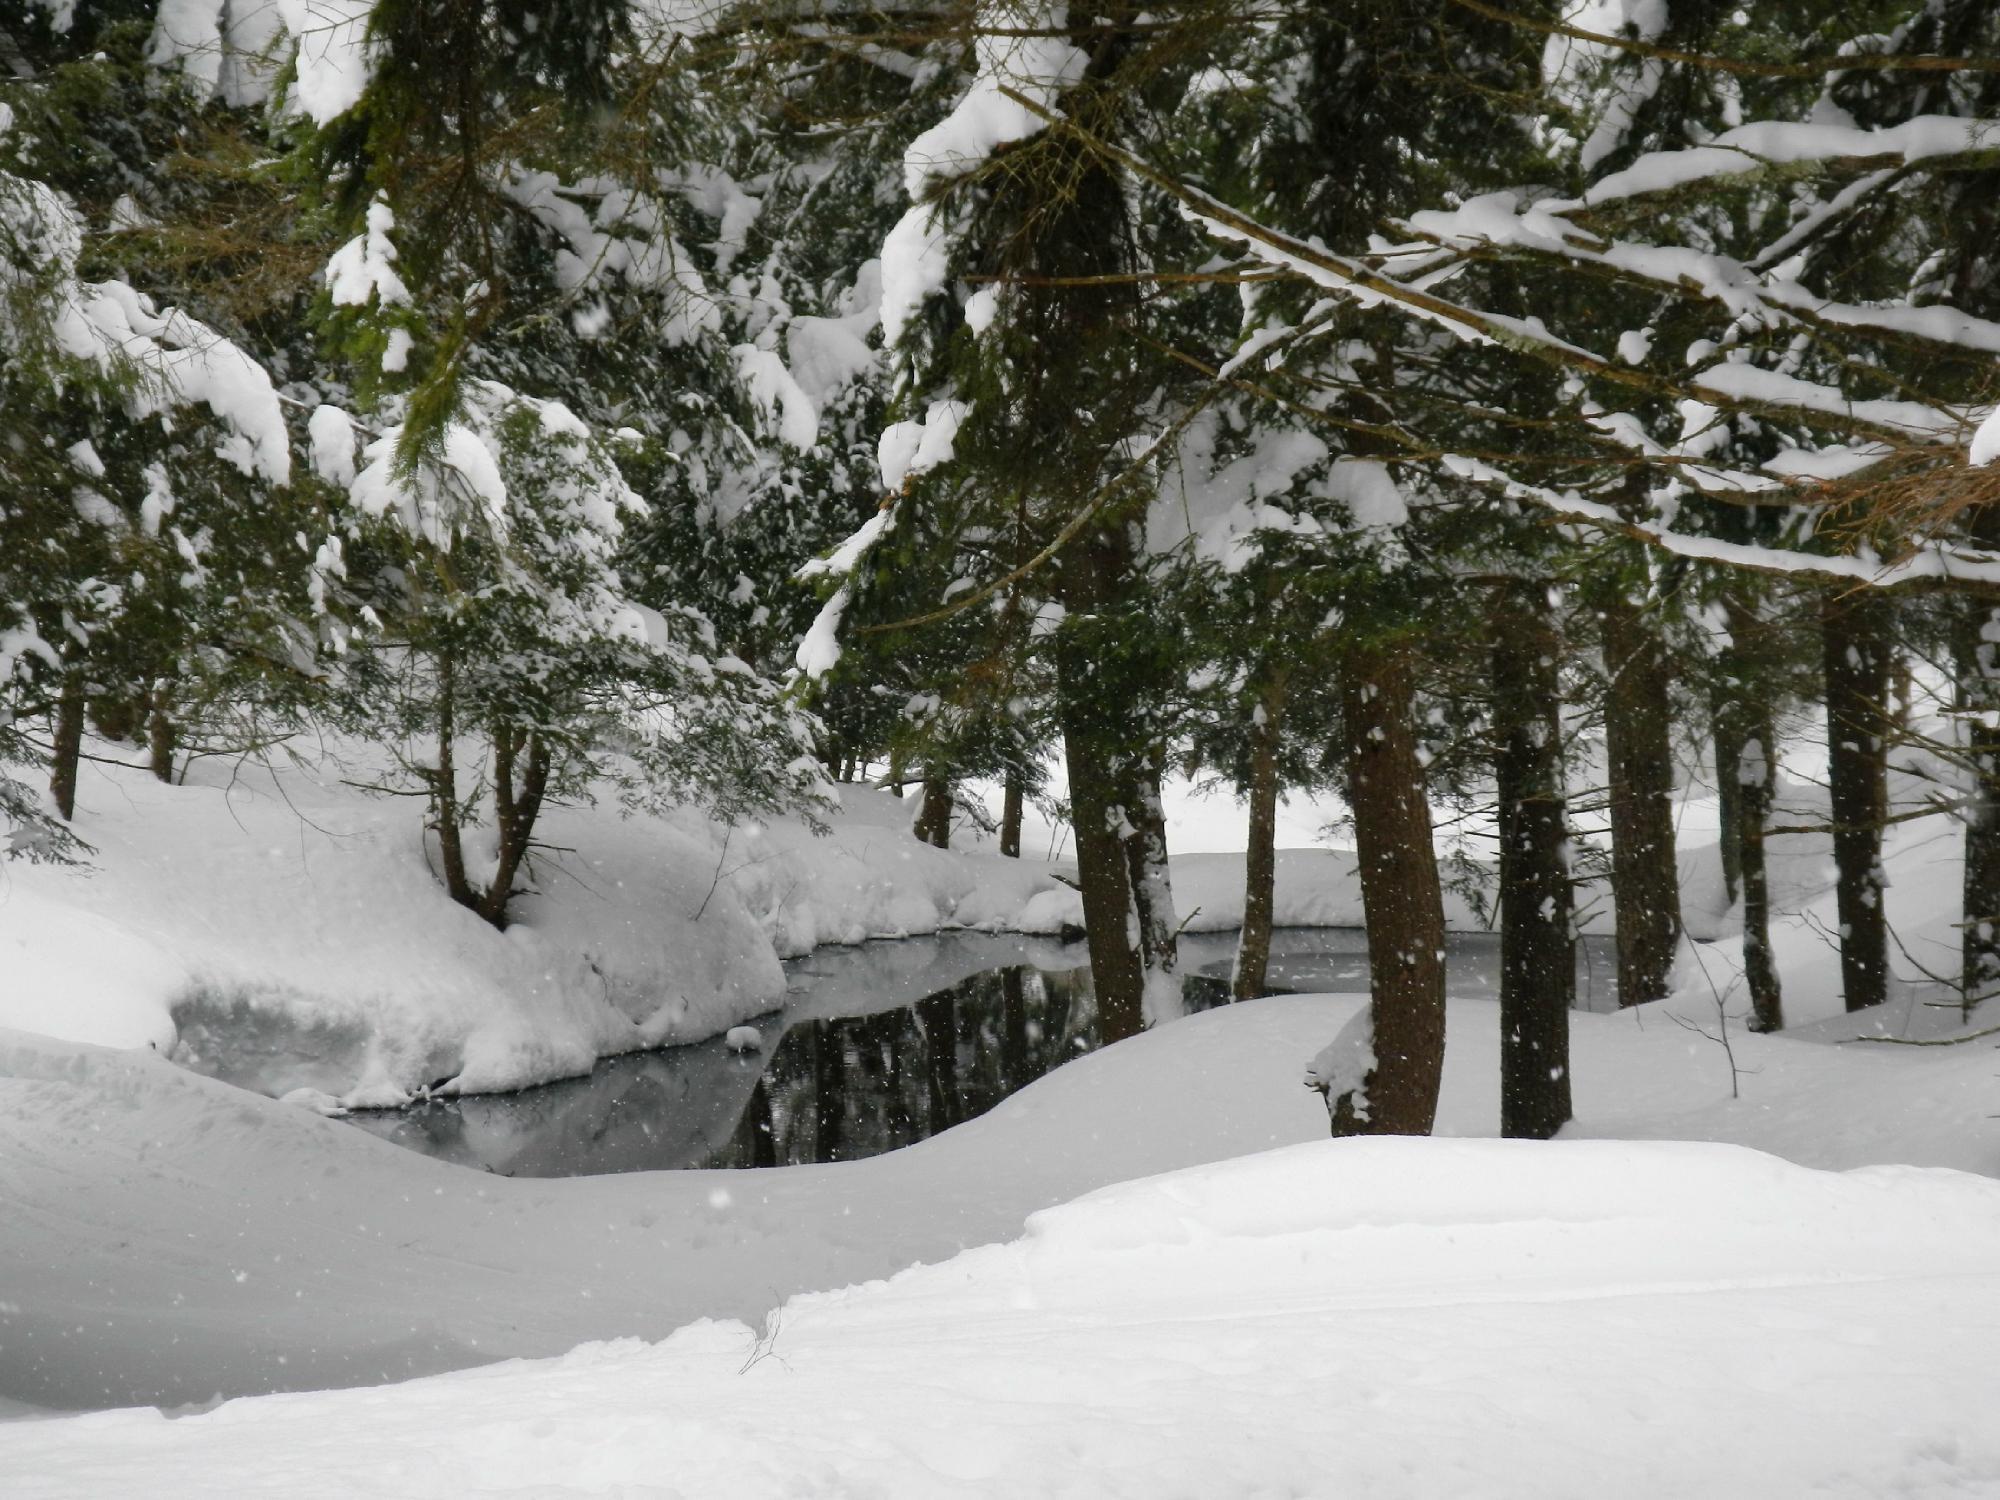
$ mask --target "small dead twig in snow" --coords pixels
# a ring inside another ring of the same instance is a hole
[[[1735,1057],[1728,1029],[1730,1017],[1726,1007],[1726,996],[1735,989],[1734,981],[1726,991],[1717,989],[1705,963],[1697,952],[1696,961],[1714,997],[1718,1020],[1718,1030],[1712,1034],[1706,1027],[1667,1010],[1667,1018],[1681,1028],[1720,1044],[1727,1060],[1731,1076],[1732,1100],[1740,1100],[1740,1076],[1747,1072],[1754,1073],[1761,1070],[1740,1068]]]
[[[776,1342],[781,1331],[784,1304],[780,1300],[767,1315],[764,1331],[755,1337],[749,1354],[738,1370],[740,1376],[766,1358],[775,1358],[790,1371],[789,1363],[775,1351]]]

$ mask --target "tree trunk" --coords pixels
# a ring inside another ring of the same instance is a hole
[[[1568,1020],[1575,993],[1575,960],[1562,753],[1558,666],[1562,646],[1541,583],[1527,580],[1503,588],[1493,619],[1492,691],[1499,738],[1495,759],[1500,834],[1499,895],[1501,930],[1500,1059],[1502,1136],[1547,1140],[1572,1117]]]
[[[1003,805],[999,837],[1000,852],[1004,857],[1020,858],[1025,795],[1024,776],[1017,770],[1009,770],[1004,778]]]
[[[60,817],[66,822],[73,821],[85,722],[86,701],[83,668],[73,663],[65,669],[52,728],[50,791]]]
[[[1711,696],[1712,751],[1718,802],[1718,851],[1727,902],[1732,905],[1741,897],[1742,862],[1740,789],[1735,772],[1741,763],[1745,740],[1741,685],[1732,683],[1716,687]]]
[[[450,653],[440,653],[438,660],[439,693],[437,709],[438,761],[430,773],[433,827],[438,836],[441,862],[447,892],[455,902],[477,912],[480,899],[470,886],[464,865],[460,808],[456,795],[455,667]]]
[[[1250,726],[1250,743],[1244,916],[1232,979],[1232,999],[1239,1001],[1258,997],[1266,993],[1274,911],[1276,814],[1279,794],[1278,749],[1287,680],[1285,668],[1273,666],[1263,678]]]
[[[1883,1003],[1887,999],[1888,943],[1881,851],[1887,808],[1887,734],[1894,605],[1883,592],[1865,587],[1851,590],[1830,589],[1822,596],[1822,635],[1829,756],[1830,809],[1837,874],[1837,904],[1841,930],[1841,966],[1846,1009],[1850,1012]]]
[[[1734,593],[1725,600],[1732,643],[1731,700],[1727,719],[1740,730],[1736,762],[1718,778],[1735,792],[1734,831],[1741,889],[1745,975],[1751,1002],[1750,1030],[1769,1032],[1783,1027],[1781,995],[1769,939],[1769,900],[1765,853],[1766,828],[1774,796],[1776,764],[1775,725],[1769,694],[1758,681],[1754,663],[1761,652],[1767,630],[1754,607]]]
[[[1673,813],[1673,774],[1669,661],[1658,631],[1641,607],[1615,587],[1602,602],[1601,617],[1608,688],[1605,707],[1619,1001],[1622,1007],[1662,999],[1670,992],[1675,953],[1682,926]]]
[[[918,840],[942,849],[949,846],[952,804],[949,778],[932,771],[922,781],[922,800],[913,831]]]
[[[1117,790],[1111,770],[1099,757],[1100,749],[1087,721],[1078,725],[1075,705],[1064,702],[1065,751],[1086,936],[1096,1002],[1100,1043],[1106,1044],[1135,1035],[1143,1029],[1145,973],[1124,841],[1110,820],[1123,813],[1116,803]]]
[[[532,844],[532,836],[545,793],[549,766],[543,739],[532,730],[523,735],[511,725],[496,731],[494,789],[498,855],[494,877],[475,905],[480,916],[501,931],[507,927],[507,911],[517,876]],[[527,760],[518,787],[515,776],[524,752]]]
[[[1178,970],[1178,923],[1172,891],[1166,829],[1161,791],[1163,753],[1157,749],[1138,759],[1126,781],[1122,824],[1134,910],[1138,925],[1143,976],[1145,1025],[1153,1025],[1181,1016],[1185,1010]]]
[[[1407,645],[1368,643],[1350,651],[1342,680],[1349,777],[1371,972],[1372,1063],[1360,1088],[1365,1104],[1350,1093],[1330,1101],[1334,1134],[1428,1134],[1434,1122],[1445,1046],[1444,916],[1431,821],[1415,723],[1415,666]]]
[[[163,679],[156,682],[149,696],[147,729],[150,767],[153,775],[161,782],[171,784],[174,779],[177,733],[172,714],[171,692],[168,683]]]
[[[1078,540],[1064,553],[1058,578],[1059,595],[1069,615],[1055,637],[1057,716],[1063,735],[1080,885],[1101,1043],[1108,1044],[1138,1034],[1145,1019],[1146,960],[1127,835],[1133,830],[1133,762],[1145,740],[1144,717],[1138,706],[1143,686],[1121,658],[1104,618],[1130,586],[1131,544],[1123,526],[1109,526]]]
[[[1977,598],[1966,599],[1956,635],[1958,717],[1966,736],[1965,751],[1972,771],[1963,818],[1963,920],[1961,962],[1962,1008],[1967,1019],[1980,1000],[2000,991],[2000,608]]]

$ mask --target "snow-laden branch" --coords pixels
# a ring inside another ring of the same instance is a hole
[[[1920,541],[1901,557],[1886,561],[1866,557],[1814,554],[1791,549],[1728,541],[1676,531],[1669,526],[1632,517],[1610,505],[1588,499],[1574,491],[1557,491],[1523,481],[1484,460],[1449,454],[1441,462],[1456,476],[1498,490],[1509,498],[1538,506],[1558,519],[1586,525],[1643,542],[1677,556],[1775,575],[1813,575],[1871,587],[1889,587],[1946,581],[2000,588],[2000,552],[1956,546],[1933,540]]]

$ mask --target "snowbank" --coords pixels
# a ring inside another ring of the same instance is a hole
[[[202,764],[188,786],[164,786],[140,770],[85,764],[78,828],[97,850],[87,869],[11,864],[0,870],[0,1025],[101,1045],[148,1047],[276,1097],[302,1089],[355,1105],[397,1105],[426,1087],[461,1092],[504,1090],[582,1073],[604,1055],[711,1037],[781,1004],[786,984],[778,960],[826,943],[931,932],[954,925],[1003,926],[1033,894],[1054,885],[1045,867],[988,854],[935,851],[907,835],[907,803],[863,789],[847,789],[831,837],[817,838],[800,823],[726,830],[690,813],[625,817],[614,807],[551,808],[537,832],[547,845],[503,935],[448,899],[427,858],[416,803],[360,791],[373,768],[325,760],[312,767]]]
[[[656,1339],[701,1316],[758,1320],[797,1291],[861,1282],[1016,1234],[1028,1214],[1108,1184],[1325,1136],[1325,1107],[1301,1082],[1304,1064],[1360,1007],[1354,996],[1280,997],[1199,1014],[1063,1066],[975,1120],[900,1152],[840,1165],[559,1179],[504,1178],[431,1161],[330,1120],[199,1077],[145,1052],[110,1052],[11,1033],[0,1037],[0,1398],[77,1407],[382,1381],[632,1334]],[[1647,1009],[1572,1019],[1576,1136],[1743,1142],[1817,1168],[1909,1162],[2000,1175],[1992,1049],[1817,1044],[1784,1036],[1736,1036],[1744,1097],[1733,1099],[1722,1049]],[[1439,1133],[1490,1137],[1498,1125],[1497,1006],[1452,1002]]]
[[[1991,1351],[2000,1332],[2000,1183],[1898,1167],[1832,1176],[1726,1146],[1385,1141],[1319,1142],[1112,1187],[1031,1218],[1024,1237],[844,1291],[794,1298],[762,1326],[699,1321],[656,1346],[628,1341],[387,1388],[257,1398],[172,1421],[147,1410],[0,1425],[0,1461],[19,1500],[127,1493],[307,1497],[441,1492],[713,1497],[1236,1496],[1283,1494],[1402,1496],[1972,1495],[2000,1487],[2000,1420],[1990,1406]]]

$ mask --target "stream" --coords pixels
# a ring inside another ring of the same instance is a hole
[[[1099,1045],[1085,945],[1011,935],[963,932],[821,950],[788,964],[785,1007],[753,1021],[764,1042],[759,1052],[734,1053],[720,1040],[607,1059],[586,1076],[512,1093],[435,1100],[396,1111],[357,1112],[350,1122],[390,1142],[440,1159],[508,1175],[562,1176],[677,1168],[735,1168],[852,1160],[897,1149],[976,1116],[1043,1074]],[[1357,928],[1310,928],[1274,932],[1268,987],[1279,992],[1362,990],[1368,982],[1364,932]],[[1236,933],[1184,933],[1181,946],[1185,1001],[1191,1012],[1227,1002]],[[1445,953],[1452,996],[1497,999],[1499,944],[1496,934],[1452,934]],[[1578,1009],[1615,1010],[1615,945],[1609,937],[1578,940]]]

